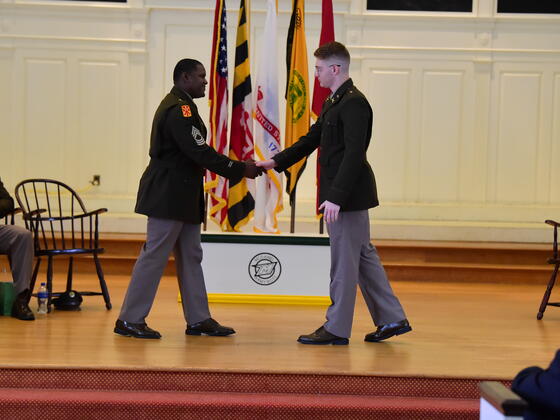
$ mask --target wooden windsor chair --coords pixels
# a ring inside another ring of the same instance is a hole
[[[547,306],[553,306],[560,307],[560,302],[549,302],[550,296],[556,280],[559,271],[560,265],[560,256],[558,248],[558,228],[560,225],[560,223],[552,220],[547,220],[544,222],[554,227],[553,228],[553,250],[552,257],[548,261],[548,263],[554,265],[553,272],[549,281],[542,300],[539,309],[537,316],[538,321],[542,319]]]
[[[53,258],[60,256],[69,256],[66,287],[66,292],[71,292],[73,283],[73,269],[74,255],[92,254],[101,290],[100,292],[80,291],[83,296],[102,295],[107,309],[112,307],[108,290],[98,255],[105,251],[99,244],[98,220],[100,215],[108,210],[103,208],[88,212],[82,200],[76,192],[67,185],[59,181],[48,179],[28,179],[19,183],[15,189],[16,200],[23,211],[23,218],[28,229],[33,232],[35,255],[37,259],[33,272],[30,289],[34,288],[42,257],[47,257],[47,272],[48,308],[50,313],[52,297],[62,294],[58,292],[53,293]]]

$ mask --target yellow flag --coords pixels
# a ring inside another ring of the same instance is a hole
[[[286,149],[308,132],[310,120],[308,70],[307,50],[306,45],[304,23],[304,0],[293,0],[293,8],[287,42],[287,61],[288,69],[286,93],[286,124],[285,147]],[[306,157],[289,168],[286,174],[287,179],[286,188],[287,193],[291,195],[295,189],[298,180],[305,167]]]

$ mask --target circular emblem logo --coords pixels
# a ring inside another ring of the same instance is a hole
[[[306,110],[306,103],[307,93],[304,80],[300,73],[293,69],[292,77],[289,84],[288,91],[288,99],[290,107],[292,111],[292,122],[295,123],[302,117]]]
[[[248,268],[251,279],[257,284],[265,286],[270,285],[276,282],[280,276],[281,272],[281,264],[278,258],[269,253],[259,253],[250,260]]]

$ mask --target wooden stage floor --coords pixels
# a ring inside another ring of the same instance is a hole
[[[323,323],[325,310],[323,306],[296,306],[229,304],[211,304],[213,317],[237,330],[237,334],[230,337],[186,336],[174,278],[164,276],[148,324],[162,333],[162,340],[141,340],[118,336],[112,332],[128,281],[127,276],[107,276],[114,308],[110,311],[105,310],[101,297],[85,297],[81,312],[54,312],[33,322],[24,322],[8,317],[0,317],[0,367],[56,367],[127,368],[253,372],[282,372],[404,376],[453,377],[510,379],[521,369],[530,365],[547,366],[560,344],[560,308],[549,307],[542,321],[536,321],[536,312],[544,290],[544,286],[502,284],[460,283],[455,284],[399,282],[392,284],[404,306],[414,331],[381,343],[365,343],[362,336],[374,329],[362,298],[358,294],[353,333],[349,346],[306,346],[295,342],[299,334],[311,332]],[[97,290],[94,276],[81,274],[75,281],[81,290]],[[65,279],[55,277],[55,286],[62,287]]]

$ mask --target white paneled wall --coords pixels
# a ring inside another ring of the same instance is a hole
[[[375,136],[369,148],[369,158],[375,170],[380,195],[386,200],[395,201],[407,197],[407,176],[409,165],[409,156],[411,133],[411,119],[413,111],[410,107],[412,70],[404,68],[379,68],[375,70],[370,70],[369,83],[367,88],[373,98],[372,107],[375,108],[374,119]],[[400,115],[401,123],[396,125],[391,123],[391,116]],[[386,138],[392,140],[384,142],[377,142],[378,138]],[[378,104],[385,104],[379,107]]]
[[[373,211],[373,237],[428,239],[547,241],[550,233],[541,223],[546,218],[560,218],[560,16],[496,15],[494,0],[474,0],[474,13],[366,12],[364,0],[334,0],[336,37],[348,46],[353,57],[352,77],[374,107],[374,136],[368,155],[377,177],[382,205]],[[102,228],[114,231],[143,231],[145,219],[133,213],[138,180],[148,160],[149,133],[153,112],[172,83],[172,69],[179,58],[194,57],[210,66],[214,0],[130,0],[126,5],[95,2],[0,0],[0,149],[2,156],[1,179],[12,189],[20,179],[35,176],[59,178],[82,190],[90,207],[109,207]],[[299,184],[296,229],[303,231],[317,230],[313,210],[315,202],[315,155]],[[310,74],[313,78],[313,52],[320,36],[321,0],[307,0],[305,15]],[[285,48],[291,0],[279,0],[279,92],[282,97],[285,84]],[[252,0],[251,45],[253,81],[265,15],[265,0]],[[227,0],[230,74],[233,70],[238,1]],[[88,183],[93,174],[101,174],[101,187],[91,187]],[[206,99],[197,101],[204,119],[209,116]],[[290,213],[287,202],[281,220],[286,221]],[[282,98],[280,106],[283,127],[285,103]]]
[[[551,91],[553,95],[553,103],[551,111],[552,117],[552,122],[551,127],[552,131],[551,138],[552,143],[551,147],[551,151],[548,162],[551,167],[549,180],[550,184],[550,202],[556,204],[560,203],[560,165],[557,164],[557,157],[560,156],[560,72],[555,71],[553,74],[553,88]]]
[[[26,57],[22,57],[22,93],[20,106],[16,108],[17,114],[25,116],[23,125],[18,127],[21,131],[21,143],[16,146],[20,157],[19,161],[23,163],[22,172],[31,176],[36,176],[44,173],[53,178],[65,178],[66,162],[70,157],[67,152],[68,139],[66,135],[67,122],[67,102],[68,96],[66,64],[64,57],[57,58],[38,52],[34,52]]]

